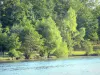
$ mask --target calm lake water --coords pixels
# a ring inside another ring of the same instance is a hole
[[[100,75],[100,57],[86,57],[82,58],[74,58],[64,59],[54,60],[38,61],[32,61],[16,62],[0,63],[0,75]]]

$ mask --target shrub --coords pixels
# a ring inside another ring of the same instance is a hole
[[[62,57],[67,57],[68,55],[68,50],[67,46],[65,42],[63,42],[60,46],[54,53],[54,54],[57,58]]]
[[[12,59],[12,61],[14,57],[19,58],[20,58],[20,57],[22,53],[19,51],[15,51],[17,50],[13,49],[9,51],[8,55],[13,58]]]

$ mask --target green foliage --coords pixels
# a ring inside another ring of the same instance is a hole
[[[39,35],[37,31],[35,31],[35,30],[31,24],[29,20],[28,19],[26,24],[26,22],[21,22],[21,26],[23,24],[25,25],[22,27],[25,27],[21,29],[23,29],[21,33],[20,32],[20,36],[22,41],[22,48],[24,52],[25,58],[28,59],[30,58],[30,54],[35,52],[34,51],[38,52],[37,53],[44,48],[42,47],[43,43],[43,40],[42,40],[40,35]],[[20,28],[19,27],[19,29],[20,29]]]
[[[70,7],[67,13],[68,17],[67,18],[67,22],[66,22],[68,26],[68,29],[69,27],[71,32],[75,32],[76,30],[77,25],[76,20],[76,15],[75,10]]]
[[[75,40],[74,43],[75,45],[79,45],[80,47],[80,42],[83,41],[84,41],[85,32],[85,28],[83,26],[81,29],[80,27],[78,34],[74,39]]]
[[[4,27],[6,27],[6,24],[8,26],[12,26],[13,24],[14,22],[15,24],[15,14],[14,14],[18,6],[17,6],[20,2],[20,0],[6,0],[2,2],[4,3],[0,6],[1,8],[0,7],[1,11],[0,9],[1,13],[0,19],[3,26]]]
[[[60,19],[61,19],[65,18],[67,14],[66,14],[68,10],[69,6],[68,5],[68,1],[66,0],[54,0],[55,5],[54,10],[54,15],[53,15],[55,20]]]
[[[85,38],[87,39],[94,40],[98,40],[98,34],[97,36],[98,32],[98,21],[94,14],[92,13],[92,9],[88,8],[87,6],[83,5],[83,8],[78,11],[77,19],[78,27],[79,28],[84,27],[86,29],[86,33]]]
[[[41,49],[42,51],[43,40],[39,38],[42,38],[40,36],[36,31],[32,30],[33,31],[27,30],[29,32],[25,35],[24,40],[22,46],[22,48],[24,51],[26,57],[28,53],[28,55],[30,55],[28,58],[30,58],[30,57],[32,53],[36,52],[34,51],[39,52]]]
[[[56,51],[54,53],[55,56],[59,58],[60,57],[67,57],[68,55],[68,50],[67,46],[65,42],[61,43],[60,47],[56,49]]]
[[[93,51],[93,47],[92,43],[88,40],[86,40],[82,42],[82,45],[85,51],[86,51],[86,55],[91,55],[91,54]]]
[[[45,40],[44,45],[45,46],[47,51],[46,51],[49,58],[50,54],[53,54],[56,49],[59,48],[59,47],[62,42],[62,38],[58,29],[56,26],[56,23],[51,19],[53,18],[48,17],[50,18],[45,19],[41,19],[43,20],[37,22],[36,24],[36,28],[39,33],[43,36],[44,40]]]
[[[9,51],[8,54],[9,56],[13,58],[14,57],[18,58],[19,57],[21,56],[21,52],[19,51],[15,51],[17,50],[13,49]]]
[[[89,55],[92,53],[94,43],[91,44],[91,40],[95,42],[100,40],[100,8],[99,1],[97,0],[72,0],[2,0],[2,3],[0,3],[0,48],[1,52],[9,51],[9,55],[12,57],[18,57],[18,51],[22,52],[24,55],[26,59],[33,58],[36,56],[47,57],[51,57],[55,55],[57,57],[65,57],[68,55],[72,55],[73,50],[77,50],[78,49],[74,49],[78,46],[81,48],[85,48],[83,49],[86,50],[86,54]]]
[[[68,0],[68,4],[70,8],[71,6],[77,13],[83,6],[83,5],[81,1],[79,0]]]
[[[3,29],[1,24],[0,29],[0,51],[3,52],[3,55],[4,55],[4,52],[7,51],[8,51],[7,48],[8,42],[7,44],[8,40],[8,37],[6,32],[3,32]]]
[[[10,44],[7,45],[9,50],[15,49],[15,50],[20,48],[21,44],[21,42],[19,42],[19,37],[16,35],[18,34],[12,33],[10,37],[9,35],[8,42]]]
[[[96,54],[99,55],[100,55],[100,50],[96,50]]]
[[[54,6],[53,0],[40,0],[42,1],[38,0],[29,0],[32,4],[32,10],[34,14],[35,19],[42,19],[42,17],[45,17],[52,16],[52,13]]]
[[[69,50],[69,54],[70,56],[73,49],[73,47],[75,44],[74,45],[75,41],[72,39],[75,39],[76,35],[78,35],[77,32],[77,28],[76,30],[77,25],[76,20],[76,15],[75,10],[70,7],[67,13],[67,14],[66,18],[61,21],[61,23],[58,23],[59,27],[60,32],[61,30],[61,35],[63,39],[63,41],[64,41],[69,45],[67,45]],[[58,21],[60,21],[59,19]]]

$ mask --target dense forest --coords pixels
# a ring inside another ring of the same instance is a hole
[[[6,54],[10,56],[10,57],[14,57],[19,58],[24,56],[26,58],[24,59],[37,58],[41,57],[50,58],[51,56],[60,57],[65,57],[74,55],[71,53],[74,51],[84,51],[87,53],[84,55],[89,55],[93,54],[94,50],[97,54],[100,54],[99,47],[98,49],[100,42],[100,7],[99,0],[0,0],[0,51],[2,56],[2,54],[4,55]]]

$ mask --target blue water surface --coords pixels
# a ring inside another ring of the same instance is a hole
[[[37,61],[30,61],[16,62],[0,63],[0,75],[100,75],[100,57],[85,57],[83,58],[75,58],[63,59],[53,60]]]

